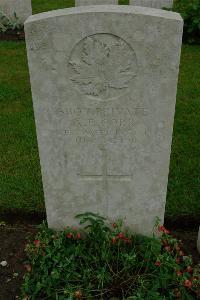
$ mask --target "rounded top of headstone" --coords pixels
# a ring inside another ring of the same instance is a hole
[[[46,19],[58,17],[62,17],[72,15],[74,15],[92,13],[112,13],[140,15],[156,17],[161,18],[170,19],[183,22],[183,20],[180,14],[178,13],[162,10],[151,8],[134,6],[120,5],[122,6],[116,5],[95,5],[91,6],[82,6],[70,8],[55,10],[38,14],[33,15],[28,18],[25,23],[25,25],[29,23],[40,21]]]

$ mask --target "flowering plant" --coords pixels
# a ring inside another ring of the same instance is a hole
[[[173,299],[196,299],[199,295],[200,273],[197,267],[193,266],[191,257],[185,255],[181,242],[174,238],[164,226],[159,226],[155,229],[161,234],[160,238],[155,235],[151,237],[146,237],[132,234],[123,229],[122,222],[119,222],[111,224],[102,217],[92,213],[86,213],[78,216],[80,223],[86,225],[83,230],[68,228],[62,232],[55,232],[47,228],[46,224],[41,225],[34,242],[27,245],[27,252],[28,260],[25,265],[27,272],[25,276],[22,291],[22,299],[56,299],[60,300],[85,299],[111,299],[116,296],[119,299],[135,300],[148,299],[152,300]]]
[[[20,23],[19,19],[16,14],[17,13],[14,13],[12,18],[11,18],[2,11],[0,9],[0,33],[5,32],[10,30],[15,31],[19,31],[23,30],[23,24]]]

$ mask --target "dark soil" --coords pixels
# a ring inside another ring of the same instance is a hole
[[[200,262],[200,256],[197,250],[197,243],[198,231],[189,231],[175,230],[171,233],[178,239],[182,240],[183,242],[183,246],[184,250],[187,255],[192,255],[193,261],[195,264],[199,264]]]
[[[23,280],[23,276],[26,271],[25,266],[25,262],[26,258],[24,250],[27,243],[27,237],[33,237],[37,231],[36,226],[21,221],[17,223],[13,224],[14,219],[9,225],[0,225],[0,261],[7,260],[8,265],[5,267],[0,266],[0,281],[1,285],[0,294],[0,300],[11,300],[18,299],[20,292],[21,285]],[[176,230],[172,228],[171,233],[179,239],[183,241],[184,245],[184,249],[186,254],[191,254],[195,263],[200,263],[200,257],[198,253],[196,248],[197,238],[197,230]],[[35,224],[35,222],[31,223]]]
[[[36,231],[35,227],[27,225],[26,226],[18,225],[14,226],[12,225],[0,226],[0,261],[7,261],[8,265],[5,267],[0,266],[0,287],[1,285],[0,294],[0,300],[12,300],[17,299],[20,294],[20,290],[23,279],[23,276],[26,271],[24,266],[25,260],[25,254],[24,250],[27,242],[26,238],[30,235],[35,235]]]
[[[199,262],[200,264],[200,256],[197,250],[197,242],[199,227],[199,219],[197,220],[189,218],[185,217],[187,218],[174,219],[176,220],[165,219],[165,227],[170,230],[175,237],[183,242],[185,254],[192,255],[194,263],[198,264]]]
[[[8,31],[4,32],[0,32],[0,40],[17,41],[24,40],[25,38],[25,36],[24,31]]]

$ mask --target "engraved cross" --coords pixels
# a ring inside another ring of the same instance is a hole
[[[83,173],[76,174],[80,177],[81,177],[86,180],[102,181],[105,188],[106,188],[109,180],[116,181],[130,181],[132,177],[132,175],[128,175],[124,174],[122,175],[110,174],[108,173],[107,164],[108,160],[107,156],[107,152],[105,148],[101,148],[102,154],[103,159],[102,170],[101,174],[81,174]]]
[[[125,175],[127,174],[119,175],[109,174],[108,170],[107,165],[108,160],[107,153],[106,149],[104,147],[100,149],[102,152],[103,163],[102,164],[102,170],[101,174],[81,174],[83,173],[76,174],[84,180],[95,181],[101,181],[103,185],[103,187],[104,201],[103,201],[101,193],[99,195],[99,199],[100,197],[103,202],[103,212],[106,213],[108,212],[108,206],[109,208],[108,201],[109,203],[108,194],[108,182],[111,181],[117,181],[115,182],[124,181],[131,181],[132,177],[132,175]]]

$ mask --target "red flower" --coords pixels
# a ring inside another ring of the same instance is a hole
[[[112,244],[116,244],[117,240],[114,236],[112,239]]]
[[[159,267],[161,264],[161,262],[160,261],[156,261],[155,263],[156,264],[154,265]]]
[[[77,240],[78,239],[81,239],[81,234],[78,232],[76,235]]]
[[[164,226],[159,226],[158,229],[159,232],[162,232],[166,234],[170,234],[170,231],[165,228]]]
[[[182,274],[182,273],[179,269],[177,272],[176,270],[176,275],[179,276],[183,275]]]
[[[193,272],[193,268],[190,266],[189,266],[186,268],[186,272],[191,273]]]
[[[171,252],[171,247],[170,246],[166,246],[165,249],[167,252]]]
[[[38,248],[40,245],[40,241],[38,240],[34,240],[34,245]]]
[[[171,232],[168,230],[163,226],[159,226],[158,230],[161,232],[166,233],[164,234],[168,234]]]
[[[119,233],[118,236],[118,238],[122,239],[126,238],[125,237],[123,233]]]
[[[184,282],[184,286],[188,288],[191,288],[192,286],[192,281],[190,280],[185,280]]]
[[[164,226],[159,226],[158,229],[159,232],[164,232],[165,228]]]
[[[113,228],[117,228],[117,224],[115,223],[113,223],[112,226]]]
[[[67,234],[66,237],[70,239],[73,238],[73,234],[71,232]]]
[[[130,244],[131,242],[131,240],[129,238],[125,237],[126,236],[122,233],[119,233],[117,236],[118,238],[122,240],[126,243]]]

